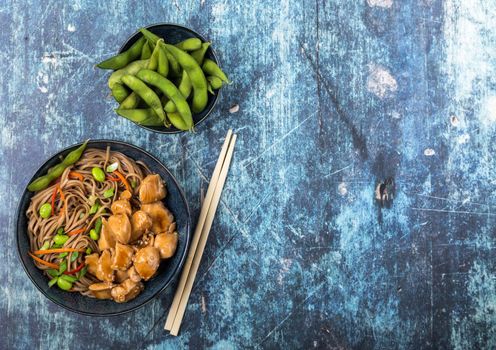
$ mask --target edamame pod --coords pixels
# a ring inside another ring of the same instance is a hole
[[[150,58],[152,51],[147,41],[143,46],[142,48],[141,55],[141,60],[148,59]]]
[[[179,64],[173,55],[168,51],[164,49],[165,50],[165,54],[169,63],[170,71],[171,75],[174,76],[180,76],[181,74],[181,69]]]
[[[136,77],[131,75],[124,75],[121,80],[142,99],[146,103],[151,107],[162,121],[166,120],[165,119],[165,114],[162,107],[160,100],[156,93],[146,85],[143,81]],[[162,76],[155,72],[148,70],[141,70],[137,75],[144,71],[152,72],[158,76],[164,79]]]
[[[211,84],[208,82],[207,83],[207,90],[210,94],[214,95],[215,93],[212,88]]]
[[[158,73],[165,77],[167,77],[169,72],[169,63],[165,52],[163,48],[160,46],[159,50],[160,49],[158,57]]]
[[[209,76],[208,75],[207,80],[210,84],[213,89],[220,89],[222,86],[222,81],[219,77],[215,76]]]
[[[151,70],[157,70],[158,66],[159,52],[161,51],[160,42],[163,42],[163,39],[160,39],[155,46],[150,58],[147,68]]]
[[[153,45],[157,44],[156,43],[160,38],[160,37],[145,28],[141,28],[140,31],[147,40]]]
[[[51,168],[47,174],[52,180],[52,181],[60,176],[61,176],[64,171],[68,166],[63,163],[60,163]]]
[[[42,190],[48,187],[52,180],[46,175],[44,176],[42,176],[36,179],[28,185],[27,189],[32,192],[34,192]]]
[[[205,60],[202,66],[203,71],[209,75],[215,76],[219,78],[223,81],[227,83],[229,83],[229,81],[226,75],[225,74],[218,66],[215,62],[209,59],[205,59]]]
[[[182,76],[181,81],[178,88],[182,95],[187,99],[191,93],[192,88],[192,84],[190,79],[186,71],[184,69]]]
[[[86,147],[89,140],[89,139],[76,149],[68,153],[67,155],[62,162],[64,165],[68,166],[74,164],[79,160],[83,153]]]
[[[175,46],[180,49],[186,51],[193,51],[201,48],[202,43],[200,39],[196,38],[189,38],[185,40],[174,45]]]
[[[202,43],[201,48],[198,49],[190,53],[190,54],[197,62],[200,66],[203,62],[204,58],[206,52],[211,44],[210,42],[204,42],[206,43]]]
[[[164,107],[164,109],[166,113],[170,113],[177,112],[177,109],[175,105],[172,101],[168,101]]]
[[[208,101],[207,88],[207,82],[204,73],[196,61],[188,54],[172,45],[164,44],[165,48],[175,57],[180,65],[187,73],[191,81],[193,91],[192,112],[199,113],[204,109]]]
[[[162,120],[156,114],[153,109],[149,108],[150,109],[130,109],[126,110],[118,109],[115,110],[117,114],[138,124],[146,126],[161,126],[164,124]]]
[[[134,92],[133,92],[120,104],[119,108],[122,109],[132,109],[136,108],[139,104],[141,100],[139,96]]]
[[[115,83],[113,86],[112,91],[112,95],[114,98],[118,103],[122,103],[129,95],[129,91],[120,83]]]
[[[191,111],[187,102],[185,98],[173,83],[159,74],[155,72],[148,70],[141,70],[137,75],[137,77],[148,84],[159,88],[161,92],[169,98],[176,106],[178,112],[183,119],[186,126],[191,129],[193,125],[193,121]]]
[[[145,68],[148,66],[148,60],[139,60],[131,63],[125,67],[112,73],[109,78],[108,85],[110,89],[112,89],[114,84],[117,83],[121,83],[121,79],[123,75],[128,74],[135,75],[140,69]]]
[[[174,112],[172,113],[167,113],[167,117],[173,126],[174,125],[177,129],[187,131],[191,129],[190,125],[186,123],[182,117],[179,113]]]
[[[89,140],[86,140],[83,144],[74,150],[68,153],[66,157],[61,162],[50,169],[47,174],[36,179],[28,185],[27,189],[33,192],[42,190],[48,187],[52,181],[59,177],[67,167],[75,163],[79,160],[85,149]]]
[[[188,98],[191,93],[192,88],[191,81],[186,71],[184,70],[183,69],[182,76],[182,77],[178,87],[179,90],[186,100]],[[175,104],[171,101],[170,101],[164,106],[165,111],[170,113],[172,112],[176,112],[177,110]]]
[[[103,69],[108,69],[117,70],[122,68],[126,66],[131,62],[139,57],[142,51],[143,46],[146,42],[146,39],[143,37],[141,37],[127,50],[98,64],[97,63],[97,67]]]

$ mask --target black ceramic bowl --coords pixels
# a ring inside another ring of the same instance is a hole
[[[141,294],[129,302],[120,304],[109,300],[99,300],[83,296],[78,293],[65,292],[56,287],[49,288],[47,278],[34,264],[28,253],[30,246],[27,231],[27,218],[25,214],[33,194],[25,189],[20,201],[17,214],[17,242],[19,257],[28,276],[38,289],[49,299],[55,303],[71,311],[92,316],[107,316],[120,314],[134,310],[142,306],[151,300],[159,293],[166,288],[178,273],[184,261],[189,243],[191,225],[189,208],[183,192],[176,180],[166,167],[156,158],[142,149],[124,142],[107,140],[97,140],[88,142],[88,148],[97,148],[104,149],[109,145],[113,151],[118,151],[135,160],[142,160],[152,172],[159,174],[166,183],[167,191],[167,196],[164,200],[166,205],[172,212],[176,220],[179,237],[178,247],[175,254],[171,259],[163,260],[155,277],[145,283],[145,288]],[[63,156],[82,144],[77,144],[67,148],[50,157],[37,171],[29,182],[46,173],[48,169],[59,162],[59,156]]]
[[[153,33],[163,38],[168,43],[175,44],[189,38],[195,37],[200,39],[203,43],[207,41],[203,36],[188,28],[175,24],[161,23],[144,27]],[[207,118],[213,109],[217,101],[219,95],[220,89],[218,90],[214,90],[214,95],[208,93],[208,102],[204,110],[200,113],[193,114],[193,122],[195,126]],[[157,127],[145,126],[137,124],[139,126],[152,131],[160,133],[169,134],[184,132],[172,126],[169,129],[164,126]],[[120,53],[130,48],[142,35],[138,30],[123,44],[119,50]],[[218,61],[214,51],[210,45],[204,57],[210,59],[217,63]]]

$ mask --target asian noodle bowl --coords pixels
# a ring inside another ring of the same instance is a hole
[[[107,174],[105,181],[99,183],[92,175],[92,168],[97,167],[105,170],[108,165],[118,162],[117,170],[125,178],[132,189],[137,189],[143,180],[150,172],[146,165],[139,161],[134,160],[119,152],[111,151],[108,146],[106,150],[90,148],[85,151],[79,161],[65,170],[59,179],[60,181],[37,193],[33,196],[27,212],[28,222],[28,231],[31,252],[40,250],[43,246],[52,241],[57,232],[58,228],[63,227],[69,238],[64,244],[62,248],[72,248],[82,250],[89,248],[94,252],[100,253],[97,242],[89,237],[88,233],[98,218],[105,218],[111,215],[110,207],[113,201],[118,198],[118,192],[127,189],[122,181],[118,181],[114,174]],[[85,274],[74,283],[71,291],[75,291],[88,296],[92,296],[88,289],[89,285],[98,281],[93,275]],[[67,271],[74,271],[84,264],[84,254],[71,252],[67,260]],[[50,203],[53,202],[52,215],[46,219],[42,219],[37,209],[44,203]],[[53,253],[39,256],[37,257],[49,263],[56,263],[60,253]],[[89,213],[97,197],[101,205],[95,214]],[[35,260],[34,264],[48,275],[49,267]],[[110,193],[113,188],[113,195],[109,198],[105,198],[104,193]],[[62,193],[66,200],[61,200]],[[71,232],[79,232],[79,233],[71,235]],[[53,196],[56,201],[51,201]],[[73,260],[75,255],[79,256]],[[61,191],[59,195],[58,187]]]

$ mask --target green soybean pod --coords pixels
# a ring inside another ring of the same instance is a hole
[[[207,80],[210,84],[213,89],[220,89],[222,86],[222,81],[219,77],[215,76],[209,76],[208,75]]]
[[[68,166],[74,164],[79,160],[85,149],[89,140],[89,139],[76,149],[68,153],[67,155],[62,162],[63,164]]]
[[[174,45],[175,46],[180,49],[186,51],[193,51],[201,48],[202,43],[200,39],[196,38],[189,38],[185,40]]]
[[[147,40],[153,45],[157,44],[156,43],[160,38],[160,37],[145,28],[141,28],[140,31]]]
[[[180,76],[181,74],[181,68],[177,60],[176,59],[169,51],[165,50],[165,52],[168,62],[169,62],[170,72],[172,76]]]
[[[131,75],[124,75],[121,80],[142,99],[146,103],[151,107],[162,121],[166,120],[165,119],[165,114],[162,107],[160,100],[156,93],[146,85],[143,81],[136,77]],[[142,70],[136,74],[138,75],[144,71],[152,72],[161,77],[159,74],[149,70]]]
[[[149,61],[148,66],[147,68],[151,70],[157,70],[158,66],[159,53],[161,50],[160,42],[163,42],[163,39],[160,39],[155,45]]]
[[[178,112],[181,116],[188,127],[188,129],[191,129],[193,125],[193,121],[191,111],[189,105],[184,97],[178,89],[171,81],[157,73],[149,70],[141,70],[137,75],[138,79],[139,78],[148,84],[159,88],[161,92],[169,98],[176,106]]]
[[[178,88],[181,93],[185,98],[186,99],[190,96],[192,89],[192,84],[190,79],[186,71],[184,69],[183,72],[180,84],[179,84]]]
[[[127,90],[123,84],[119,83],[115,83],[113,86],[112,91],[112,95],[114,98],[118,103],[122,103],[129,95],[129,91]]]
[[[117,70],[123,68],[131,62],[139,57],[142,51],[143,46],[146,42],[146,39],[143,37],[141,37],[127,50],[98,64],[97,63],[97,67],[103,69],[108,69]]]
[[[63,163],[59,163],[50,169],[47,175],[52,181],[56,179],[61,176],[64,171],[67,167],[69,165],[67,165]]]
[[[45,175],[46,176],[42,176],[36,179],[28,185],[27,189],[32,192],[34,192],[42,190],[48,187],[52,180],[47,176]]]
[[[174,103],[170,100],[169,100],[164,107],[164,109],[166,113],[170,113],[177,112],[177,109]]]
[[[187,131],[191,129],[192,125],[186,123],[185,121],[180,114],[176,112],[171,112],[173,113],[167,113],[167,117],[173,126],[174,125],[177,129]]]
[[[207,90],[210,94],[214,95],[215,93],[212,88],[211,84],[208,82],[207,83]]]
[[[151,108],[146,109],[130,109],[126,110],[118,109],[115,110],[117,114],[138,124],[146,126],[162,126],[164,123]]]
[[[191,81],[193,92],[192,110],[195,114],[201,112],[205,107],[208,101],[207,86],[207,82],[204,73],[196,61],[187,53],[179,49],[172,45],[164,44],[166,48],[177,60],[180,65],[187,73]]]
[[[197,62],[200,66],[203,62],[204,58],[206,52],[210,46],[212,44],[209,42],[204,42],[206,43],[202,43],[201,48],[198,49],[190,53],[190,54]]]
[[[165,77],[167,77],[169,72],[169,64],[166,53],[165,53],[164,49],[163,49],[160,44],[160,48],[158,58],[158,73]]]
[[[202,66],[203,71],[209,75],[215,76],[219,78],[223,81],[227,83],[229,83],[229,81],[226,75],[225,74],[218,66],[215,62],[209,59],[205,59],[205,60]]]
[[[147,41],[143,46],[141,52],[141,60],[148,59],[150,58],[152,51]]]
[[[114,84],[117,83],[121,83],[121,79],[123,75],[128,74],[135,75],[140,69],[145,68],[148,66],[148,60],[139,60],[131,63],[127,66],[123,68],[112,73],[109,78],[108,83],[109,88],[112,89]]]
[[[188,98],[191,93],[192,88],[191,81],[186,71],[184,70],[183,69],[182,77],[178,87],[179,90],[186,100]],[[177,110],[175,104],[171,101],[170,101],[164,106],[165,111],[170,113],[172,112],[176,112]]]
[[[139,96],[134,92],[133,92],[120,104],[119,109],[132,109],[136,108],[139,104],[141,100]]]

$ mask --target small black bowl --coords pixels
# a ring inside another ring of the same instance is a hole
[[[89,142],[87,147],[104,149],[109,145],[113,151],[118,151],[135,160],[142,160],[152,172],[159,174],[166,183],[167,191],[167,196],[164,201],[166,206],[170,209],[175,218],[179,235],[179,240],[176,252],[172,258],[162,261],[156,276],[145,283],[145,288],[142,293],[132,300],[126,303],[118,303],[108,300],[100,300],[84,296],[78,293],[71,293],[63,291],[55,286],[48,288],[48,278],[34,264],[28,253],[30,246],[27,231],[27,221],[26,212],[33,194],[25,189],[19,204],[17,214],[17,231],[16,235],[19,258],[28,276],[38,289],[51,301],[71,311],[82,314],[94,316],[109,316],[121,314],[137,309],[151,300],[168,286],[180,270],[185,258],[190,239],[191,221],[189,208],[183,192],[176,180],[166,167],[156,158],[142,149],[124,142],[108,140],[95,140]],[[50,157],[37,171],[29,182],[46,173],[48,169],[60,161],[60,156],[64,156],[82,144],[77,144],[67,148]]]
[[[160,23],[144,27],[148,30],[162,38],[168,43],[175,44],[189,38],[198,38],[203,42],[207,41],[203,36],[192,30],[181,25],[166,23]],[[214,95],[208,93],[208,102],[205,108],[202,112],[193,114],[193,120],[194,126],[198,125],[201,122],[211,113],[218,99],[220,89],[218,90],[214,90]],[[167,129],[165,126],[155,127],[136,124],[141,127],[158,133],[169,134],[184,132],[172,126]],[[141,32],[137,31],[129,37],[127,41],[123,44],[119,50],[120,53],[128,49],[142,36]],[[215,53],[211,46],[210,46],[206,52],[205,57],[210,59],[218,64],[218,61]]]

